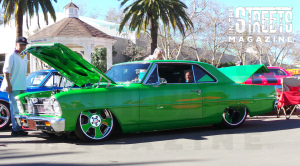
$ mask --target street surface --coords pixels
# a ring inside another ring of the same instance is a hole
[[[83,142],[73,137],[62,136],[60,137],[50,137],[38,131],[30,131],[28,137],[10,137],[10,130],[0,131],[0,165],[58,165],[62,166],[71,165],[155,165],[217,165],[228,166],[241,165],[245,166],[262,165],[299,165],[300,161],[300,118],[294,115],[287,121],[284,116],[278,118],[274,115],[265,115],[267,116],[248,117],[246,121],[240,128],[234,129],[219,129],[212,126],[206,126],[194,128],[163,131],[126,134],[113,134],[107,141],[95,143],[89,143]]]

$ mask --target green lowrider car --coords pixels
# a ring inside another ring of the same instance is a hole
[[[225,75],[229,73],[225,69],[221,71],[209,64],[193,61],[169,60],[141,61],[116,64],[105,74],[100,71],[77,54],[63,45],[55,43],[56,44],[47,44],[35,45],[25,50],[44,61],[54,68],[71,81],[82,88],[71,88],[53,91],[24,93],[16,97],[17,102],[20,113],[15,119],[20,126],[34,130],[40,130],[44,132],[55,134],[74,132],[81,139],[87,141],[98,141],[107,138],[116,128],[125,133],[190,127],[212,124],[218,124],[228,128],[238,127],[245,121],[247,114],[254,116],[272,111],[275,99],[275,87],[239,84],[234,81],[235,78],[240,79],[236,75],[241,73],[230,70],[232,79]],[[261,64],[248,68],[246,79],[255,72],[269,70]],[[188,71],[192,74],[190,82],[185,81],[185,76]],[[82,86],[87,84],[91,86]]]

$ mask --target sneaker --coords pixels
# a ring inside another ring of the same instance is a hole
[[[12,131],[11,134],[12,137],[16,137],[19,136],[19,131]]]
[[[18,135],[21,136],[27,136],[28,134],[29,133],[22,130],[20,130],[19,132],[18,130]]]

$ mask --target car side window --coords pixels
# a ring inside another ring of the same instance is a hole
[[[53,87],[54,79],[53,75],[52,73],[50,77],[44,85],[43,87]]]
[[[191,83],[195,83],[193,74],[192,70],[192,66],[191,64],[173,63],[159,63],[158,66],[158,72],[160,80],[162,77],[167,83],[168,84],[180,84]]]
[[[157,65],[155,65],[155,68],[152,72],[149,78],[146,83],[147,84],[156,84],[158,81],[158,77],[157,72],[158,74],[157,69]]]
[[[207,82],[216,82],[216,80],[197,65],[193,65],[193,68],[196,82],[198,83]]]

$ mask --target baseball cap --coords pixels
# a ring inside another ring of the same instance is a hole
[[[28,44],[27,39],[25,37],[19,36],[21,37],[17,37],[16,42],[17,43],[25,45]]]

